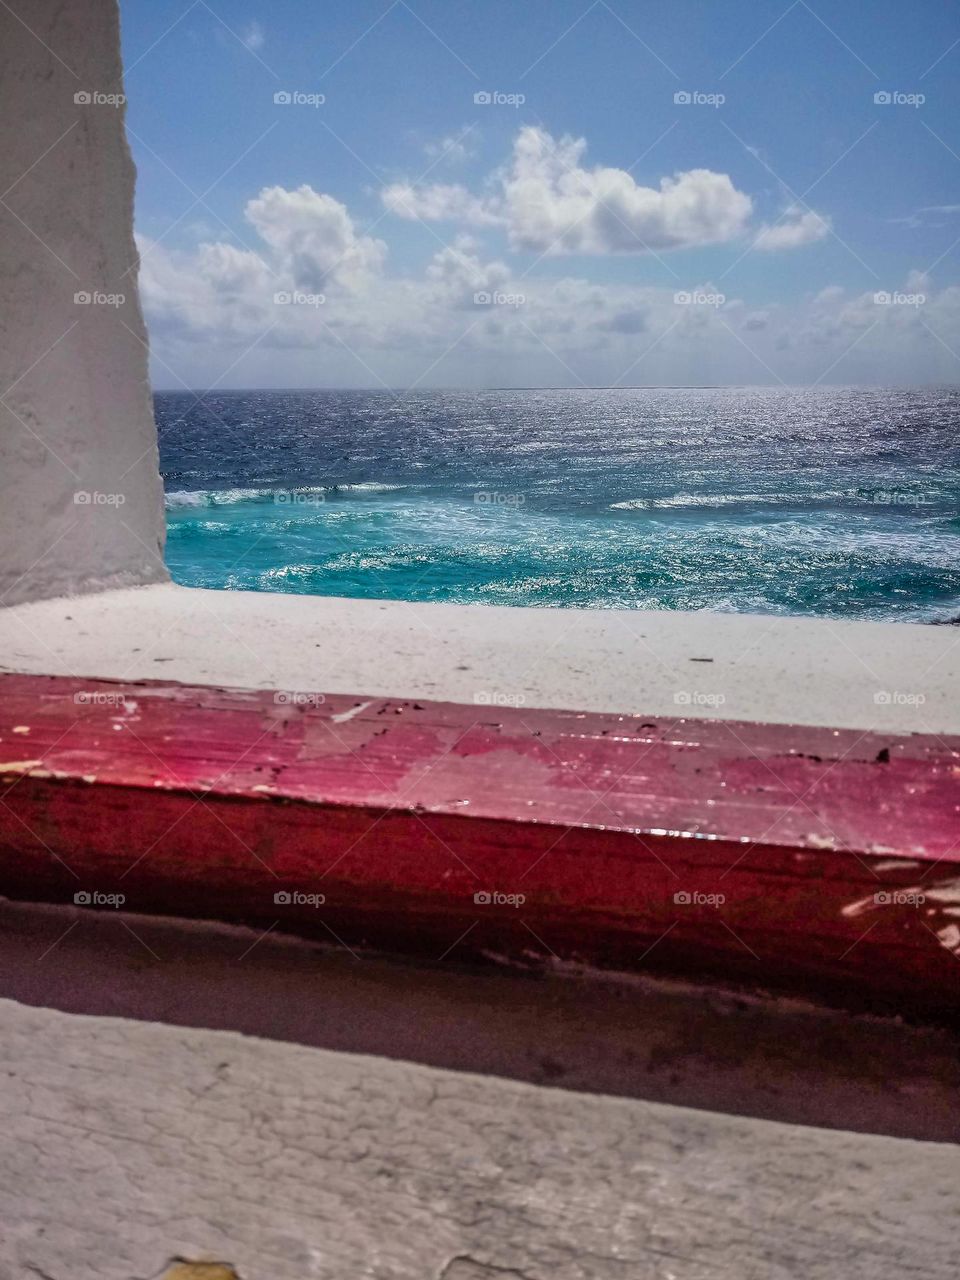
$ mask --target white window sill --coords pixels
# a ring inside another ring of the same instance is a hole
[[[0,609],[0,670],[109,678],[170,680],[201,684],[352,693],[538,707],[931,733],[960,733],[960,630],[948,627],[698,613],[558,610],[411,603],[193,589],[164,584]]]

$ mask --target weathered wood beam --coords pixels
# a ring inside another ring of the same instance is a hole
[[[534,965],[545,959],[632,970],[649,968],[811,995],[851,1007],[953,1018],[960,1000],[960,740],[802,727],[459,705],[406,700],[9,675],[0,678],[0,893],[112,909],[122,894],[124,910],[232,920],[437,959],[494,956]]]

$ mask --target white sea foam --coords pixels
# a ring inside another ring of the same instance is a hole
[[[699,494],[679,493],[668,497],[654,498],[636,498],[610,504],[611,510],[652,510],[678,508],[701,508],[705,509],[741,505],[782,505],[805,506],[811,503],[834,502],[853,499],[868,503],[880,503],[884,497],[882,493],[875,494],[849,489],[847,490],[825,491],[806,494],[802,492],[782,493]]]
[[[364,483],[286,488],[282,486],[263,488],[237,488],[218,490],[172,491],[164,495],[167,509],[231,505],[248,502],[273,501],[277,494],[295,493],[304,497],[342,494],[388,492],[405,489],[405,485],[375,482]]]

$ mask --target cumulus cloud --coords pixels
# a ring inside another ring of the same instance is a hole
[[[431,184],[418,187],[405,183],[394,183],[381,192],[382,203],[393,213],[406,219],[428,221],[449,221],[468,226],[504,225],[506,221],[493,202],[476,196],[461,184]]]
[[[567,137],[557,140],[541,128],[525,127],[515,141],[512,166],[504,181],[504,200],[511,241],[516,247],[551,253],[640,253],[719,243],[741,234],[753,209],[750,197],[736,189],[728,176],[700,168],[662,178],[658,188],[640,186],[624,169],[582,166],[586,140]]]
[[[385,205],[400,216],[455,221],[465,225],[503,225],[513,247],[553,255],[661,252],[728,241],[743,232],[752,211],[751,197],[737,190],[727,175],[699,168],[662,178],[657,188],[641,186],[626,170],[599,166],[584,167],[586,140],[567,137],[557,139],[541,128],[526,126],[517,134],[509,167],[496,176],[494,193],[479,197],[460,185],[433,184],[415,188],[405,184],[393,184],[381,193]]]
[[[367,277],[380,271],[388,249],[382,240],[359,235],[345,206],[331,196],[318,193],[306,184],[295,190],[288,190],[278,186],[264,189],[246,205],[245,216],[264,241],[275,253],[295,286],[317,293],[336,285],[349,289],[359,287]]]
[[[509,164],[491,176],[488,192],[478,195],[461,184],[391,184],[380,193],[384,206],[399,217],[451,223],[463,227],[501,226],[506,231],[510,247],[550,256],[659,253],[731,242],[748,231],[753,209],[752,197],[736,188],[729,175],[699,167],[661,178],[657,187],[640,185],[625,169],[585,165],[586,140],[567,136],[556,138],[540,127],[526,126],[517,133]],[[764,251],[791,249],[823,239],[830,232],[830,220],[812,210],[791,206],[775,224],[761,228],[753,246]]]
[[[791,304],[772,300],[761,310],[693,279],[657,286],[624,280],[596,283],[579,275],[521,274],[469,234],[457,233],[415,273],[387,273],[385,244],[361,232],[344,204],[307,186],[292,190],[276,187],[261,191],[246,207],[252,245],[208,241],[187,250],[142,240],[141,286],[150,329],[158,385],[207,385],[226,370],[233,385],[404,386],[423,378],[425,385],[559,385],[635,383],[761,382],[862,381],[944,382],[955,376],[951,352],[960,346],[960,288],[938,289],[921,273],[910,273],[899,294],[892,284],[887,302],[833,285]]]
[[[758,235],[753,247],[761,251],[775,251],[795,248],[821,240],[829,234],[831,227],[830,220],[811,210],[803,210],[794,206],[787,210],[778,222],[762,228]]]

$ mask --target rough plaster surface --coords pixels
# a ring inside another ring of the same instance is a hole
[[[208,684],[427,698],[497,705],[499,699],[522,705],[676,717],[719,718],[926,733],[960,733],[960,628],[698,613],[525,609],[374,601],[192,589],[166,584],[81,599],[40,602],[0,612],[0,670],[128,679],[151,678]]]
[[[0,1276],[5,1280],[148,1280],[188,1262],[220,1263],[244,1280],[497,1280],[504,1274],[531,1280],[866,1280],[954,1280],[960,1201],[960,1155],[956,1147],[819,1130],[696,1112],[661,1104],[590,1096],[212,1032],[32,1010],[0,1001]]]
[[[115,95],[122,92],[117,0],[33,0],[16,6],[21,20],[0,4],[0,474],[0,604],[121,585],[164,580],[162,492],[147,372],[146,335],[137,293],[137,259],[132,230],[134,170],[125,139],[122,108],[104,103],[76,103],[76,93]],[[75,302],[76,295],[124,295],[123,305]],[[93,496],[88,504],[74,501],[83,492]]]

